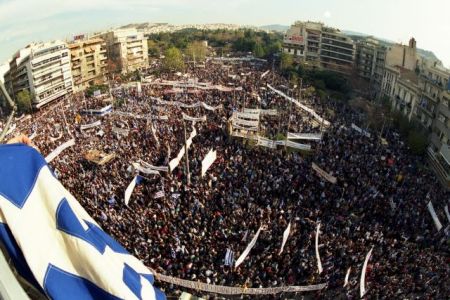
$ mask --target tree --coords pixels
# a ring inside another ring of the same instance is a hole
[[[408,143],[408,145],[413,153],[419,155],[420,155],[424,154],[427,146],[427,136],[422,132],[414,130],[411,130],[408,135],[407,139]]]
[[[165,51],[165,56],[163,60],[163,68],[167,70],[174,71],[180,71],[184,70],[184,62],[181,51],[178,48],[172,47]]]
[[[261,58],[265,56],[265,51],[263,47],[260,43],[256,43],[253,48],[253,55],[258,58]]]
[[[152,57],[159,57],[160,55],[160,49],[158,45],[155,41],[151,40],[147,40],[148,48],[148,55]]]
[[[206,57],[207,53],[207,48],[205,44],[203,42],[199,41],[195,41],[188,44],[186,50],[186,54],[191,60],[200,61],[204,61]]]
[[[30,113],[32,109],[32,102],[31,104],[32,98],[30,92],[27,90],[22,90],[17,94],[16,101],[17,103],[18,111],[22,113]]]
[[[293,63],[293,59],[292,55],[286,53],[282,53],[281,56],[281,69],[284,70],[288,69],[288,68],[292,67]]]

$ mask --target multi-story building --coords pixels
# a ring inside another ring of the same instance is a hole
[[[362,78],[366,80],[370,83],[370,87],[371,93],[373,97],[377,97],[380,92],[383,76],[385,64],[386,54],[386,47],[382,45],[375,39],[368,37],[357,42],[356,47],[356,67],[358,75]]]
[[[412,117],[417,115],[417,108],[419,100],[421,96],[421,92],[419,84],[419,78],[415,72],[398,66],[399,75],[396,80],[394,91],[394,96],[392,99],[392,105],[393,109],[399,111],[411,121]]]
[[[416,69],[418,62],[418,58],[416,40],[413,38],[411,38],[408,45],[396,44],[389,46],[386,53],[386,57],[385,62],[386,66],[400,66],[406,69],[414,71]]]
[[[65,42],[59,41],[51,41],[53,42],[31,44],[15,53],[10,63],[10,69],[5,76],[5,85],[12,97],[17,97],[18,92],[26,90],[30,93],[32,100],[32,105],[38,108],[52,101],[63,98],[72,93],[72,78],[70,66],[70,58],[69,51]]]
[[[126,29],[119,29],[100,34],[100,36],[106,43],[107,55],[117,66],[117,71],[124,73],[128,73],[139,69],[148,67],[148,48],[147,41],[142,32],[138,32],[135,28],[128,28]]]
[[[354,66],[355,52],[355,44],[352,39],[336,29],[324,26],[322,23],[312,22],[295,22],[285,34],[283,44],[283,52],[294,55],[297,61],[307,66],[330,70],[346,74],[351,74]]]
[[[106,42],[99,38],[90,38],[92,39],[81,40],[77,40],[67,44],[70,51],[72,77],[73,75],[74,92],[79,92],[95,84],[101,84],[105,82],[107,71]]]

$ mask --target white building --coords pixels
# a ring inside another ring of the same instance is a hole
[[[135,28],[128,28],[126,29],[119,29],[100,34],[99,36],[106,42],[107,56],[110,59],[117,65],[117,70],[124,74],[140,69],[148,67],[148,49],[147,40],[142,32],[138,32]]]
[[[61,41],[53,41],[51,42],[31,44],[15,53],[10,63],[10,70],[6,73],[5,80],[6,86],[12,97],[16,97],[19,92],[25,90],[31,94],[33,107],[38,108],[48,103],[65,97],[72,94],[73,87],[70,63],[70,55],[66,43]]]

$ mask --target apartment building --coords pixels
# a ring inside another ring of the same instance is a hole
[[[50,102],[63,98],[72,93],[73,85],[70,64],[70,55],[66,43],[62,41],[53,41],[51,42],[31,44],[15,53],[10,63],[9,70],[5,75],[5,85],[12,97],[16,97],[19,92],[25,90],[29,92],[32,98],[32,106],[38,108]]]
[[[71,67],[73,79],[74,92],[82,91],[88,87],[97,84],[102,84],[106,81],[107,71],[106,43],[101,38],[90,38],[92,39],[78,40],[74,41],[68,44],[68,48],[70,51]]]
[[[127,28],[125,29],[119,29],[100,34],[98,37],[101,37],[106,43],[107,55],[117,66],[117,70],[124,74],[143,68],[148,67],[148,48],[147,41],[142,32],[138,32],[135,28]]]
[[[357,74],[362,78],[366,80],[370,83],[370,89],[373,97],[377,97],[379,95],[382,83],[384,71],[386,56],[387,48],[379,43],[380,42],[371,37],[369,37],[356,42],[356,66]]]
[[[322,23],[312,22],[302,22],[298,21],[289,28],[284,37],[283,44],[283,49],[284,53],[292,54],[297,61],[308,67],[316,67],[321,69],[325,69],[350,75],[353,71],[355,56],[355,44],[352,39],[336,29],[324,26]]]

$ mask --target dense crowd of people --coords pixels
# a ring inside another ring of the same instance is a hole
[[[262,79],[261,75],[270,67],[261,62],[220,63],[209,61],[201,68],[190,67],[186,74],[163,73],[149,77],[149,83],[143,83],[141,92],[133,85],[113,86],[113,112],[102,116],[81,114],[83,110],[101,108],[111,103],[111,97],[74,97],[48,107],[18,122],[17,130],[35,136],[33,141],[44,156],[66,141],[74,137],[76,144],[62,153],[50,163],[56,175],[100,225],[129,251],[159,273],[179,278],[219,285],[246,287],[266,287],[293,286],[328,283],[324,290],[313,292],[312,296],[342,299],[359,297],[359,280],[364,259],[368,251],[373,247],[366,278],[368,298],[397,299],[446,299],[450,293],[449,251],[444,229],[438,232],[425,205],[431,200],[441,221],[448,228],[444,207],[448,202],[448,194],[439,184],[431,172],[421,166],[422,159],[411,154],[394,129],[387,130],[383,137],[388,143],[382,143],[378,133],[374,132],[368,137],[351,128],[352,123],[362,126],[360,114],[341,102],[322,99],[313,95],[300,101],[331,122],[330,127],[320,124],[304,111],[268,89],[267,83],[298,98],[299,90],[289,90],[289,81],[272,71]],[[278,116],[261,116],[259,134],[270,139],[278,139],[288,133],[324,133],[321,141],[296,141],[311,144],[312,149],[308,154],[280,146],[276,149],[257,146],[252,140],[230,136],[229,120],[233,112],[245,108],[277,109]],[[157,166],[167,166],[185,144],[185,127],[188,136],[195,126],[197,133],[188,152],[191,182],[188,186],[184,157],[174,172],[160,172],[160,176],[142,174],[145,180],[134,190],[128,207],[124,203],[124,191],[137,172],[131,165],[142,161]],[[156,79],[201,82],[232,88],[232,91],[189,89],[180,90],[155,84]],[[233,250],[237,259],[261,225],[263,229],[251,253],[238,268],[225,265],[224,259],[227,249]],[[211,106],[222,105],[222,109],[185,108],[158,103],[156,98],[190,104],[202,101]],[[85,155],[91,149],[116,156],[102,167],[85,159]],[[203,178],[200,173],[203,159],[210,149],[217,150],[217,159]],[[319,248],[324,271],[318,274],[314,243],[315,232],[318,222],[321,226]],[[326,181],[310,168],[313,162],[337,179],[336,185]],[[279,254],[284,232],[290,221],[292,228],[283,252]],[[207,116],[207,122],[183,121],[182,113],[195,117]],[[102,125],[86,130],[79,129],[82,124],[90,124],[99,120]],[[176,286],[161,284],[169,295],[177,290]],[[346,271],[351,268],[348,285],[343,288]],[[113,128],[123,129],[127,134],[118,134]]]

